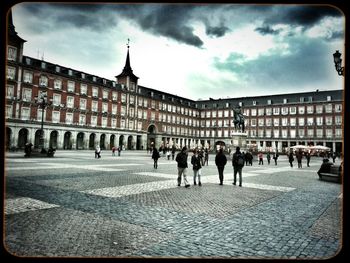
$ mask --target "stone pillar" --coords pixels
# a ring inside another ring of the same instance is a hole
[[[232,135],[232,143],[233,149],[232,149],[234,152],[236,147],[240,147],[241,151],[247,151],[247,133],[235,132],[233,132]],[[260,147],[260,144],[259,145]]]
[[[64,135],[65,131],[63,130],[58,130],[57,146],[57,149],[63,149],[64,139]]]

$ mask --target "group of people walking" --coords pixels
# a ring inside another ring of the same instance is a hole
[[[182,177],[183,178],[184,184],[187,189],[190,185],[187,179],[187,171],[188,165],[187,160],[188,158],[187,147],[183,147],[181,151],[177,154],[176,159],[178,171],[178,175],[177,180],[178,186],[181,186]],[[233,184],[236,185],[237,179],[237,173],[239,176],[239,186],[242,186],[242,169],[245,164],[245,159],[244,155],[240,151],[240,147],[237,147],[235,152],[232,157],[233,175]],[[197,185],[198,181],[198,186],[202,186],[201,179],[201,169],[204,163],[202,163],[199,150],[194,150],[191,158],[191,162],[193,171],[193,185]],[[224,175],[224,169],[227,163],[227,158],[224,153],[222,148],[220,148],[215,158],[215,163],[218,169],[220,185],[223,185]]]

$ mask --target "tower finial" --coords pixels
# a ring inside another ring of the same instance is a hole
[[[127,42],[127,47],[129,50],[130,44],[129,46],[130,40],[128,37]]]

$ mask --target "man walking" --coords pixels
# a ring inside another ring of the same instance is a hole
[[[223,172],[224,172],[224,168],[227,162],[227,159],[224,153],[222,148],[221,147],[215,159],[215,163],[217,167],[219,175],[220,185],[223,185],[223,181],[224,177]]]
[[[186,150],[187,152],[187,150],[186,146],[182,148],[181,152],[178,153],[175,159],[178,164],[178,179],[177,177],[178,186],[182,185],[181,184],[181,180],[182,176],[183,175],[185,186],[186,188],[190,187],[190,185],[187,180],[186,174],[188,165],[187,162],[187,158],[188,156]]]
[[[152,157],[153,161],[154,159],[154,167],[156,170],[158,166],[158,162],[157,164],[159,157],[160,159],[160,155],[157,149],[155,147],[153,150]]]
[[[201,186],[201,179],[200,170],[202,166],[201,167],[201,162],[200,158],[198,154],[198,151],[195,149],[193,153],[193,155],[191,159],[191,163],[193,166],[193,173],[194,185],[197,185],[196,180],[198,174],[198,185]]]
[[[239,175],[239,185],[241,188],[242,184],[242,169],[244,165],[245,162],[243,154],[240,151],[240,147],[236,147],[236,151],[233,155],[232,159],[232,163],[234,171],[234,174],[233,185],[236,185],[236,178],[237,172]]]

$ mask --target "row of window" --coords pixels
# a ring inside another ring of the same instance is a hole
[[[194,116],[199,116],[199,112],[195,110],[187,108],[160,102],[156,105],[156,100],[151,100],[150,106],[148,98],[136,97],[133,95],[128,95],[122,92],[121,97],[121,102],[131,104],[131,105],[135,104],[135,100],[137,100],[138,106],[148,108],[149,105],[151,108],[176,113],[196,117]],[[32,101],[32,89],[28,88],[22,88],[22,100],[27,101]],[[8,98],[14,98],[14,85],[6,85],[7,89],[6,96]],[[62,95],[54,92],[52,100],[54,104],[58,105],[62,104],[61,99]],[[74,107],[74,96],[67,96],[66,103],[69,108]],[[86,104],[87,100],[84,98],[80,98],[80,105],[79,105],[82,109],[86,109]],[[118,96],[118,92],[112,92],[112,100],[117,101]],[[107,99],[108,97],[108,91],[104,90],[102,98]],[[97,103],[97,101],[92,101],[92,106],[94,109],[94,103]],[[97,92],[97,86],[96,89],[92,89]],[[96,94],[92,97],[98,97]]]
[[[326,113],[332,113],[333,109],[333,104],[330,103],[325,105],[313,105],[303,106],[305,105],[299,106],[281,107],[265,108],[253,109],[245,108],[243,111],[243,115],[248,117],[249,116],[260,116],[283,115],[289,115],[287,114],[293,115],[297,114],[297,108],[298,110],[298,114],[306,114],[304,113],[311,114],[316,113],[320,114],[325,112]],[[229,117],[229,113],[231,112],[231,116],[233,116],[233,110],[214,110],[210,111],[201,111],[201,117],[204,118]],[[342,104],[334,104],[334,112],[342,112]]]
[[[316,125],[322,125],[324,124],[329,125],[333,125],[333,116],[321,116],[317,117],[311,117],[303,118],[305,117],[293,118],[274,118],[258,119],[258,126],[273,126],[278,126],[282,124],[282,126],[296,126],[298,120],[298,125],[300,126],[309,125],[307,126]],[[335,116],[334,117],[334,124],[338,125],[342,125],[342,116],[338,115],[337,115]],[[246,124],[250,124],[250,126],[256,126],[257,124],[257,120],[255,119],[251,119],[249,123],[249,120],[246,120]]]
[[[303,103],[304,102],[311,102],[313,101],[313,97],[311,96],[306,97],[301,97],[299,98],[299,102]],[[221,107],[220,106],[220,104],[216,103],[214,103],[211,105],[213,109]],[[270,99],[269,98],[266,102],[267,105],[269,105],[273,104],[273,101]],[[230,108],[232,103],[226,102],[225,105],[226,108]],[[290,101],[286,98],[283,99],[283,104],[286,104]],[[206,104],[202,104],[202,109],[204,109],[208,107],[210,105]],[[258,105],[257,101],[253,100],[252,103],[253,106],[257,106]],[[326,99],[327,101],[331,101],[332,99],[332,97],[331,96],[327,96]],[[238,102],[238,105],[242,107],[244,106],[244,103],[242,102]],[[278,102],[277,102],[278,104],[280,103]]]
[[[340,138],[342,137],[342,129],[335,129],[335,134],[332,129],[307,129],[306,134],[304,129],[297,129],[299,130],[293,129],[278,129],[272,130],[268,129],[264,130],[264,129],[257,130],[252,130],[248,131],[248,137],[273,138],[297,138],[295,137],[304,138],[304,137],[313,138],[316,133],[316,137],[320,138],[325,136],[329,138],[335,137]],[[227,130],[201,130],[200,133],[201,137],[227,137],[231,136],[234,130],[225,129]]]

